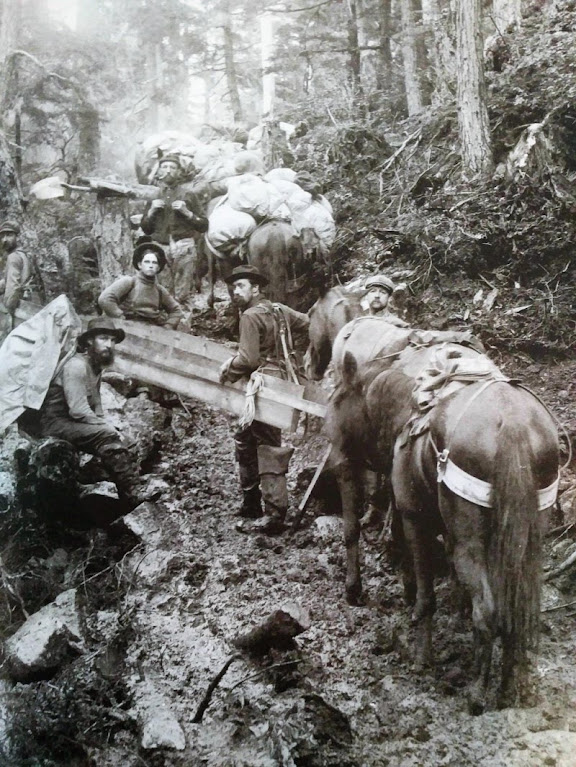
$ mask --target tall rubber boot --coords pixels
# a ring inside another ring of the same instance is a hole
[[[288,508],[288,496],[286,475],[294,447],[278,447],[266,445],[262,445],[257,448],[258,456],[258,465],[260,476],[260,488],[264,505],[264,516],[260,519],[242,526],[242,531],[258,533],[269,535],[278,535],[284,531],[284,522]]]

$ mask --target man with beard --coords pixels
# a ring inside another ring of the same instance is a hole
[[[291,361],[286,359],[283,349],[288,350],[288,357],[292,352],[292,334],[307,334],[309,322],[308,316],[281,304],[273,304],[259,292],[268,282],[255,266],[247,265],[235,268],[226,281],[233,289],[233,301],[240,310],[239,347],[236,355],[222,365],[220,371],[220,383],[234,382],[258,370],[271,375],[287,377],[286,368],[291,366]],[[293,448],[281,446],[281,430],[254,419],[251,424],[238,430],[235,435],[235,449],[244,501],[236,515],[256,521],[239,524],[239,530],[273,535],[283,532],[288,505],[286,474]],[[266,514],[262,515],[262,499]]]
[[[113,321],[106,317],[90,319],[86,331],[79,336],[75,353],[63,366],[51,383],[40,412],[41,433],[43,437],[53,437],[69,441],[79,450],[98,456],[116,484],[120,500],[129,508],[133,508],[149,498],[142,492],[137,464],[126,443],[114,426],[105,419],[102,408],[100,392],[102,370],[113,363],[116,343],[121,342],[125,336],[124,331],[115,327]]]
[[[140,225],[145,234],[152,236],[154,240],[167,247],[167,253],[169,268],[168,273],[173,283],[166,286],[180,304],[184,305],[189,298],[195,276],[196,256],[196,245],[194,237],[208,230],[208,221],[195,194],[191,190],[188,185],[183,183],[183,169],[178,155],[169,154],[161,157],[156,177],[159,188],[158,197],[148,204],[142,218]]]

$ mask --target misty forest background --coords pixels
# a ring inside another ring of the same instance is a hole
[[[338,231],[329,277],[331,283],[381,269],[408,280],[410,320],[440,327],[459,323],[476,330],[491,347],[538,355],[570,353],[575,317],[572,303],[576,159],[576,55],[575,51],[576,3],[565,0],[291,0],[267,3],[236,0],[2,0],[0,23],[0,214],[24,217],[27,240],[45,274],[47,298],[69,291],[81,310],[90,310],[91,294],[85,290],[97,264],[75,263],[67,244],[75,237],[90,237],[99,214],[94,196],[77,194],[42,202],[28,196],[31,183],[56,173],[72,184],[91,176],[135,182],[134,156],[140,142],[162,130],[179,130],[209,141],[218,138],[245,141],[248,131],[264,119],[288,123],[295,129],[276,161],[317,175],[334,207]]]

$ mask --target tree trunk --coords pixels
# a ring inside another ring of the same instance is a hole
[[[379,64],[376,76],[376,86],[379,91],[384,91],[389,87],[391,79],[392,67],[392,60],[390,44],[391,32],[392,27],[391,24],[392,17],[391,12],[391,0],[379,0],[379,25],[378,23],[380,48],[379,55]]]
[[[108,286],[119,277],[130,273],[131,267],[132,242],[129,217],[130,215],[129,202],[127,198],[98,198],[92,234],[95,241],[98,254],[98,263],[102,289]]]
[[[452,102],[456,84],[456,72],[454,64],[454,48],[453,41],[455,37],[454,18],[449,5],[441,0],[428,0],[428,14],[426,20],[431,32],[431,38],[430,53],[432,62],[433,82],[432,102],[437,105]]]
[[[269,119],[273,119],[274,113],[275,89],[275,73],[273,69],[275,47],[272,15],[264,13],[261,17],[261,52],[262,74],[262,116]]]
[[[416,24],[414,0],[400,0],[402,23],[402,49],[404,69],[404,78],[406,98],[409,116],[417,114],[423,109],[423,97],[418,68],[418,56],[416,34]]]
[[[8,143],[3,133],[0,131],[0,220],[7,218],[20,218],[22,211],[22,195],[15,168],[9,149]]]
[[[12,67],[16,65],[12,54],[18,45],[21,23],[21,11],[20,0],[3,0],[0,4],[0,127],[2,127],[5,111],[7,106],[6,102],[11,76]]]
[[[351,84],[353,97],[353,101],[357,102],[358,98],[362,96],[361,63],[361,57],[359,43],[358,12],[356,0],[348,0],[348,35],[349,67]]]
[[[230,11],[230,3],[227,1],[224,6],[223,26],[224,42],[224,52],[226,79],[230,101],[234,122],[241,122],[243,118],[242,110],[239,93],[234,51],[234,44],[232,22]]]
[[[481,0],[457,0],[457,52],[458,91],[457,100],[463,172],[475,175],[489,173],[493,164],[488,116],[486,105],[486,91],[483,61],[483,47],[481,29]]]

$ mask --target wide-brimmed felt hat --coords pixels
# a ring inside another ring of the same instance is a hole
[[[139,238],[133,252],[132,265],[137,268],[145,253],[150,252],[154,253],[158,257],[159,271],[160,272],[165,268],[167,261],[165,252],[161,245],[155,242],[150,238],[146,236]]]
[[[123,329],[116,327],[112,319],[106,316],[92,318],[88,321],[87,328],[83,333],[78,336],[77,343],[78,349],[82,351],[85,347],[86,341],[93,336],[100,334],[111,334],[115,336],[116,343],[122,342],[125,337],[125,333]]]
[[[248,279],[257,283],[262,287],[267,285],[269,281],[265,276],[261,274],[257,267],[248,264],[246,265],[242,265],[234,268],[229,276],[224,281],[231,286],[236,280],[243,279]]]
[[[366,290],[370,290],[377,287],[380,287],[392,294],[395,288],[394,282],[389,278],[384,275],[375,275],[368,278],[366,281],[364,286]]]
[[[5,220],[0,226],[0,234],[5,233],[12,233],[18,235],[20,232],[20,227],[18,223],[12,220]]]

